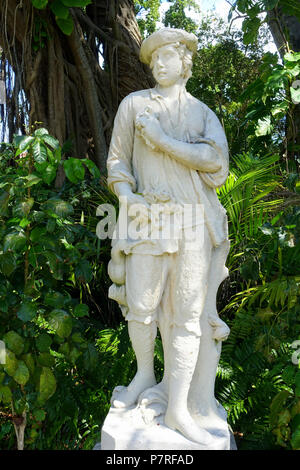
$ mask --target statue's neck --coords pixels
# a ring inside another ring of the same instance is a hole
[[[163,87],[158,84],[156,86],[157,92],[165,98],[171,101],[175,100],[179,100],[179,99],[181,92],[185,90],[185,84],[183,83],[177,83],[173,85],[168,87]]]

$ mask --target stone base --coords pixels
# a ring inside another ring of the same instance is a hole
[[[119,409],[111,407],[102,428],[101,437],[101,450],[172,450],[176,451],[181,450],[236,450],[234,439],[229,430],[227,425],[222,429],[210,429],[209,431],[213,438],[213,444],[209,447],[191,441],[187,439],[178,432],[170,429],[164,425],[164,418],[162,415],[155,418],[150,424],[146,424],[143,418],[141,411],[138,407],[133,407],[129,409]],[[100,447],[96,445],[95,450]]]

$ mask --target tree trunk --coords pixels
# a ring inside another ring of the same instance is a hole
[[[275,43],[282,59],[286,53],[291,51],[300,52],[300,22],[297,17],[284,14],[280,8],[280,7],[268,11],[267,18],[268,24]],[[295,157],[299,158],[300,138],[300,105],[291,102],[290,108],[287,116],[286,127],[285,150],[285,154],[287,169],[292,171],[296,168],[299,172],[299,167],[296,166]],[[291,99],[289,90],[287,90],[287,94],[290,101]],[[295,168],[290,169],[290,162],[294,162],[292,164]]]
[[[13,422],[16,436],[17,440],[17,449],[20,450],[24,450],[24,444],[25,430],[27,422],[27,415],[25,411],[24,410],[20,416],[16,415],[15,415],[13,406],[12,404],[13,416]]]
[[[135,18],[132,0],[97,0],[87,7],[85,12],[79,8],[70,9],[74,24],[74,30],[70,36],[66,36],[60,31],[50,10],[38,10],[33,8],[30,0],[0,0],[0,19],[2,27],[0,31],[0,45],[4,52],[5,58],[14,70],[16,78],[15,87],[10,94],[16,109],[20,107],[20,96],[19,91],[24,90],[26,98],[24,105],[29,105],[28,109],[16,111],[10,122],[10,139],[26,119],[28,113],[28,126],[43,126],[63,144],[67,139],[72,141],[72,148],[69,154],[77,157],[92,158],[103,173],[105,172],[107,151],[110,140],[114,117],[120,101],[130,92],[154,85],[149,69],[139,62],[138,58],[141,39],[138,26]],[[45,45],[36,43],[36,32],[39,24],[43,24],[41,32],[47,36],[40,36]],[[62,183],[64,175],[60,174],[57,182],[59,187]]]

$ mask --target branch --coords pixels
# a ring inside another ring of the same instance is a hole
[[[128,54],[132,54],[133,52],[127,45],[120,41],[111,37],[107,34],[101,29],[85,14],[79,9],[78,9],[74,12],[78,19],[83,21],[87,26],[101,37],[101,38],[117,47],[125,53]]]
[[[77,23],[72,34],[68,37],[68,41],[86,92],[85,92],[84,96],[91,127],[95,148],[95,156],[97,165],[101,171],[105,171],[107,154],[106,144],[102,121],[102,112],[98,97],[94,76],[82,44],[83,36],[78,30],[81,26]]]

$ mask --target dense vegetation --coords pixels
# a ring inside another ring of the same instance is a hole
[[[0,145],[0,336],[7,348],[7,363],[0,366],[0,449],[91,449],[99,439],[101,426],[109,407],[110,396],[114,386],[129,382],[135,372],[135,359],[120,312],[106,295],[110,284],[106,269],[110,254],[110,242],[96,237],[97,208],[102,202],[118,203],[106,187],[102,156],[98,159],[94,132],[83,119],[92,102],[80,91],[86,82],[82,76],[77,92],[84,107],[75,112],[72,130],[61,126],[72,110],[54,126],[51,114],[37,114],[45,105],[44,87],[35,78],[32,96],[23,83],[29,70],[18,73],[19,48],[13,57],[0,33],[1,63],[6,72],[7,105],[0,108],[2,119],[9,128],[9,142]],[[166,26],[181,27],[198,35],[200,44],[188,90],[216,112],[225,128],[230,148],[230,176],[218,194],[228,214],[231,248],[227,263],[230,275],[220,288],[218,295],[219,313],[231,327],[231,334],[224,344],[216,381],[216,395],[228,411],[228,418],[240,449],[300,449],[300,379],[299,360],[300,336],[299,307],[300,259],[299,108],[300,92],[295,83],[300,74],[300,54],[293,28],[286,19],[287,14],[299,22],[300,10],[297,1],[260,1],[238,0],[230,13],[231,25],[211,13],[198,23],[189,17],[186,7],[197,10],[197,3],[189,0],[174,0],[162,21]],[[131,1],[120,2],[127,20],[126,31],[119,9],[115,17],[117,26],[111,29],[113,12],[109,10],[110,28],[99,13],[105,2],[91,2],[84,0],[32,0],[31,21],[38,32],[33,37],[30,53],[34,60],[38,55],[46,73],[48,69],[43,61],[52,41],[67,37],[70,50],[61,52],[71,81],[74,77],[74,68],[83,66],[71,47],[84,23],[86,29],[81,39],[83,49],[92,69],[91,50],[97,58],[100,50],[103,61],[93,87],[107,85],[104,95],[97,91],[99,103],[107,105],[107,112],[101,114],[105,130],[104,141],[109,144],[112,117],[121,98],[128,92],[152,84],[147,70],[134,82],[131,78],[137,62],[128,61],[128,82],[125,75],[119,83],[118,64],[128,52],[123,48],[121,58],[115,57],[105,45],[123,41],[127,48],[139,46]],[[134,1],[141,37],[154,31],[159,18],[159,1]],[[271,35],[264,19],[275,18],[282,27],[280,55],[264,51]],[[162,376],[163,362],[161,341],[157,339],[155,361],[157,380]],[[234,16],[243,16],[242,31],[234,29]],[[29,112],[22,115],[18,108],[25,98]],[[18,87],[13,85],[12,74],[16,75]],[[48,24],[56,34],[48,36]]]

